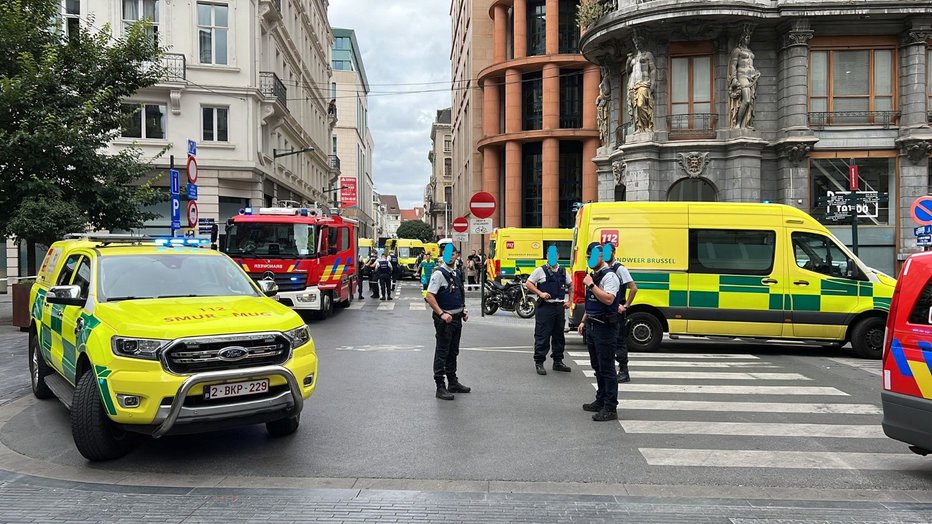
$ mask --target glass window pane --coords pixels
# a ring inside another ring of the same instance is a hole
[[[142,116],[141,107],[137,105],[134,105],[132,114],[128,117],[123,129],[121,136],[131,138],[142,138]]]
[[[217,64],[225,65],[228,63],[227,48],[227,29],[215,29],[214,34],[216,39],[215,62]]]
[[[157,23],[159,21],[158,4],[158,0],[143,0],[144,3],[143,8],[144,10],[143,14],[145,18]]]
[[[827,196],[829,191],[834,193],[847,191],[850,159],[813,159],[810,163],[812,194],[812,202],[816,202],[818,198]],[[855,161],[858,166],[860,181],[860,189],[867,192],[890,193],[895,189],[895,158],[856,158]],[[859,225],[886,225],[896,218],[896,198],[890,198],[889,202],[869,205],[869,213],[860,215]],[[813,207],[811,214],[823,223],[837,225],[832,218],[836,209],[817,208]],[[850,224],[850,220],[846,218],[844,224]]]
[[[753,275],[769,275],[773,269],[775,253],[776,232],[770,231],[724,230],[690,230],[690,272],[699,273]],[[695,178],[693,182],[703,182]]]
[[[892,50],[874,50],[874,95],[881,95],[892,94],[893,90],[892,74]]]
[[[68,14],[80,14],[80,0],[66,0],[65,11]]]
[[[869,110],[869,100],[866,96],[862,98],[835,98],[833,102],[833,112],[858,111],[865,112]]]
[[[123,20],[139,20],[139,5],[138,0],[123,0]]]
[[[814,98],[810,100],[810,112],[828,112],[828,100],[825,98]]]
[[[214,7],[214,26],[219,27],[228,27],[228,6],[219,5]]]
[[[198,24],[200,26],[211,26],[211,6],[204,4],[199,3],[197,6]]]
[[[164,120],[165,116],[165,106],[151,104],[145,105],[145,138],[150,139],[165,139],[165,124]]]
[[[823,51],[811,53],[810,57],[811,65],[810,75],[811,81],[811,96],[827,96],[828,92],[827,84],[828,70],[827,62],[828,60],[828,53]]]
[[[711,87],[710,83],[711,73],[711,57],[706,56],[702,57],[693,57],[693,101],[710,101],[711,97],[710,93]],[[696,110],[695,112],[708,112],[706,111],[700,111]]]
[[[202,140],[207,141],[214,141],[214,108],[202,108]]]
[[[707,103],[697,103],[693,105],[693,113],[704,113],[706,114],[711,113],[711,104]]]
[[[688,102],[689,91],[688,90],[689,66],[688,58],[675,58],[672,60],[671,83],[671,99],[674,103],[681,102]]]
[[[211,34],[210,30],[205,30],[203,29],[199,31],[200,55],[200,62],[206,64],[212,63],[212,47]]]
[[[217,140],[223,142],[228,142],[228,109],[216,109],[217,119]]]
[[[893,102],[892,97],[879,97],[874,99],[874,111],[893,111]]]
[[[833,92],[835,96],[844,95],[867,95],[869,91],[869,50],[859,50],[857,51],[833,51],[833,64],[832,68],[833,80]]]

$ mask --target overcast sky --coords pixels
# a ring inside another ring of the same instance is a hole
[[[449,59],[451,43],[449,11],[449,0],[331,0],[329,12],[332,27],[355,29],[371,91],[369,98],[369,126],[375,142],[373,172],[376,189],[382,194],[396,194],[403,209],[423,205],[424,189],[430,178],[430,164],[427,157],[430,147],[430,130],[437,110],[451,106],[450,82],[451,70]],[[437,92],[406,94],[378,94],[426,90]]]

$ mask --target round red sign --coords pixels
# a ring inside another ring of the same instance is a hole
[[[189,227],[194,228],[198,226],[198,210],[196,201],[188,201],[187,210],[188,219]]]
[[[496,202],[494,196],[487,192],[477,192],[472,197],[469,203],[469,208],[473,216],[477,218],[483,219],[491,217],[495,213],[496,207]]]
[[[195,157],[189,155],[186,166],[188,177],[189,182],[196,185],[198,176],[198,167],[197,162]]]
[[[452,223],[452,227],[455,232],[461,233],[465,233],[468,229],[469,225],[467,219],[464,217],[460,217],[455,219]]]

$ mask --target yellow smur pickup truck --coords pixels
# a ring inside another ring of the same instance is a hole
[[[158,239],[113,235],[77,235],[53,244],[48,251],[31,292],[31,325],[29,337],[29,364],[33,392],[39,399],[58,397],[71,411],[73,438],[79,452],[89,460],[115,459],[131,451],[134,433],[153,436],[214,430],[234,426],[263,423],[274,437],[296,432],[303,404],[316,388],[317,357],[308,327],[295,312],[271,298],[278,290],[271,279],[255,283],[230,258],[216,251],[197,247],[197,239]]]

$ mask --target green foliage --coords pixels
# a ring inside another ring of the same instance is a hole
[[[107,144],[117,137],[130,112],[120,101],[158,82],[166,73],[160,63],[161,51],[147,34],[145,22],[136,23],[120,38],[112,39],[110,27],[95,28],[93,19],[82,19],[80,34],[65,37],[59,25],[61,0],[0,0],[0,113],[0,223],[0,235],[48,245],[66,233],[88,229],[130,229],[153,217],[141,208],[159,201],[161,197],[148,183],[139,184],[149,173],[150,167],[135,147],[113,154],[106,153]]]
[[[584,30],[596,21],[611,12],[611,6],[601,0],[582,0],[578,6],[577,17],[577,22],[580,28]]]
[[[430,225],[420,220],[409,220],[401,223],[397,230],[396,234],[398,238],[411,239],[418,239],[424,242],[434,242],[435,236]]]

